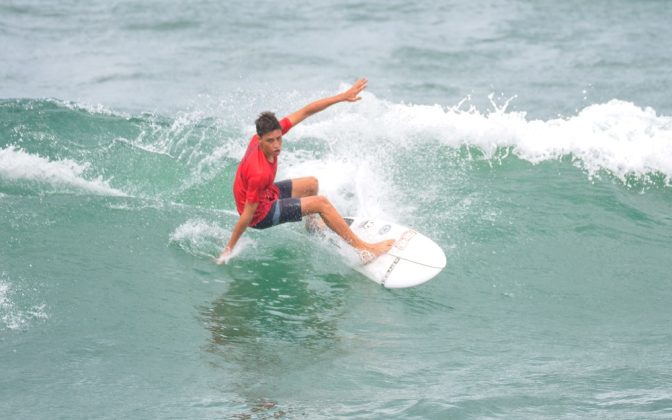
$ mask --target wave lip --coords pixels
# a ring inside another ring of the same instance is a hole
[[[641,108],[629,102],[613,100],[606,103],[588,106],[575,117],[544,122],[538,121],[529,122],[519,134],[516,145],[515,153],[520,157],[534,163],[545,160],[570,155],[579,160],[581,165],[591,176],[602,170],[606,170],[623,180],[632,175],[645,178],[657,173],[663,175],[669,182],[672,177],[672,117],[658,116],[652,108]]]
[[[37,185],[41,190],[45,186],[55,192],[83,191],[97,195],[118,196],[128,196],[125,193],[112,187],[100,176],[91,180],[84,178],[84,174],[90,167],[89,163],[81,164],[69,159],[59,160],[53,160],[29,153],[12,146],[0,150],[0,180],[6,180],[22,184]]]

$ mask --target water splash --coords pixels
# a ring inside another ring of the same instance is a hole
[[[170,236],[170,242],[191,255],[209,258],[217,257],[226,244],[232,232],[225,229],[214,223],[201,219],[190,219],[175,229]],[[253,240],[246,236],[238,242],[231,255],[231,259],[237,257],[248,248],[256,244]]]
[[[34,305],[28,308],[23,309],[14,301],[14,297],[17,293],[14,286],[9,280],[7,275],[3,271],[0,275],[0,331],[4,328],[11,330],[19,330],[27,328],[32,320],[47,320],[48,316],[45,310],[46,306],[45,304]]]

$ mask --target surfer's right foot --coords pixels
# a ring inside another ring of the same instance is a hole
[[[372,244],[366,244],[363,248],[359,249],[360,256],[364,264],[367,264],[371,262],[376,258],[381,255],[387,253],[391,249],[395,242],[396,241],[391,239]]]

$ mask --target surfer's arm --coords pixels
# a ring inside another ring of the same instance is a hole
[[[242,213],[238,221],[234,227],[231,237],[227,245],[216,260],[217,264],[227,263],[233,249],[240,238],[250,224],[258,206],[258,202],[254,203],[246,202]]]
[[[366,88],[368,81],[365,77],[357,81],[351,88],[337,95],[330,97],[318,100],[309,104],[297,111],[287,116],[293,126],[299,123],[308,117],[325,109],[339,102],[355,102],[362,98],[358,95]]]

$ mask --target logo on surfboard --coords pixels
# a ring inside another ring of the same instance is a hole
[[[391,225],[387,224],[382,227],[381,228],[378,232],[379,235],[383,235],[389,232],[391,228]]]
[[[375,222],[371,220],[365,220],[365,221],[359,224],[359,228],[364,229],[368,229],[374,226]]]
[[[408,244],[413,237],[417,234],[417,232],[413,230],[406,230],[401,236],[395,243],[394,246],[400,250],[401,250],[405,249]]]

